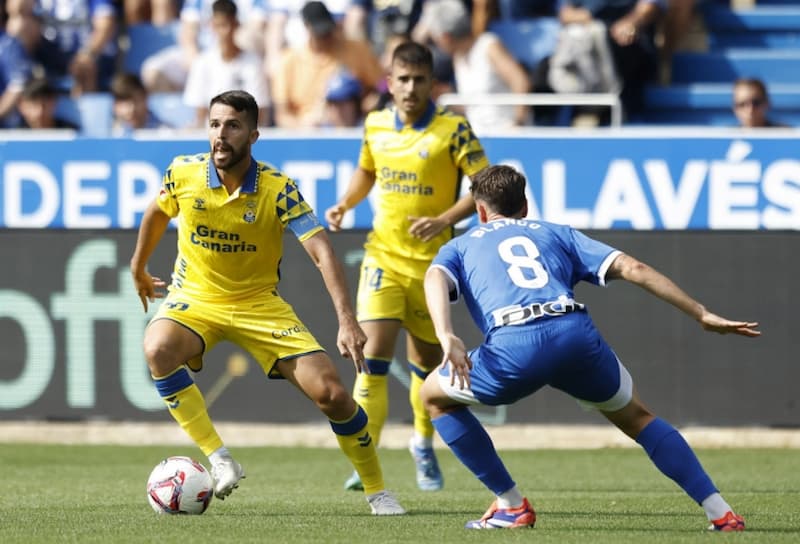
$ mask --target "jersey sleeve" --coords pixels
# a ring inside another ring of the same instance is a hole
[[[179,210],[174,177],[174,161],[166,170],[162,179],[162,186],[158,195],[157,200],[158,206],[164,213],[173,218],[177,216],[180,210]]]
[[[365,121],[365,127],[358,159],[358,166],[364,170],[371,172],[375,171],[375,164],[373,155],[372,155],[369,143],[369,131],[367,127],[367,123]]]
[[[455,289],[449,291],[449,297],[451,302],[455,302],[460,298],[462,281],[463,276],[462,272],[463,268],[461,255],[453,243],[448,243],[442,246],[430,266],[442,270],[450,279],[454,283]]]
[[[277,193],[276,202],[276,215],[283,226],[290,229],[301,242],[308,239],[323,228],[316,217],[311,207],[305,200],[293,180],[287,178],[283,189]]]
[[[451,145],[450,147],[453,161],[463,173],[468,176],[472,176],[488,166],[489,162],[481,143],[474,133],[469,123],[466,119],[462,119],[458,124],[451,138]]]
[[[595,240],[575,229],[570,229],[571,237],[574,250],[578,261],[577,274],[579,279],[598,285],[605,285],[605,274],[612,261],[622,252],[602,242]]]

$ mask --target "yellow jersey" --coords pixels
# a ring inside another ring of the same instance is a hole
[[[323,230],[311,207],[303,198],[293,180],[271,165],[252,159],[242,186],[232,194],[222,185],[208,153],[175,157],[165,173],[157,202],[162,211],[171,217],[178,217],[178,250],[169,290],[176,290],[198,300],[221,302],[238,302],[276,288],[279,278],[279,266],[283,252],[283,235],[287,226],[301,242]]]
[[[375,173],[375,184],[372,190],[376,197],[372,232],[368,236],[364,247],[369,252],[382,254],[384,260],[389,259],[394,270],[413,277],[421,277],[441,246],[453,237],[454,229],[446,229],[432,240],[424,242],[410,235],[408,231],[411,224],[409,217],[435,217],[446,211],[459,199],[462,175],[472,176],[490,164],[482,147],[465,117],[436,106],[431,102],[426,111],[414,125],[403,125],[393,108],[370,113],[365,120],[365,131],[359,157],[359,167]]]

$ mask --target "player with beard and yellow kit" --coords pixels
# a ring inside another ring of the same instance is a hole
[[[367,238],[357,297],[357,317],[368,338],[364,351],[369,372],[357,375],[353,395],[368,414],[370,435],[377,441],[388,414],[388,373],[400,328],[406,329],[406,351],[411,372],[410,401],[414,418],[414,434],[408,447],[415,461],[418,487],[423,490],[440,490],[444,484],[432,445],[434,429],[419,397],[419,389],[428,373],[440,363],[442,355],[427,309],[423,289],[425,271],[441,246],[453,237],[454,224],[474,213],[474,202],[469,194],[459,199],[462,176],[473,176],[489,165],[484,150],[464,117],[436,106],[431,98],[433,83],[433,60],[430,50],[418,43],[408,42],[396,46],[387,83],[395,106],[368,114],[357,168],[346,191],[337,204],[328,209],[325,216],[331,230],[339,230],[344,215],[373,191],[376,197],[373,227]],[[361,489],[362,483],[355,472],[345,483],[345,489]]]
[[[249,352],[270,378],[285,378],[314,402],[329,420],[340,447],[363,480],[368,503],[374,515],[398,515],[406,512],[390,492],[386,491],[374,441],[369,438],[366,412],[357,404],[342,383],[334,363],[277,290],[285,230],[293,232],[319,270],[334,305],[339,327],[336,345],[342,355],[352,359],[358,373],[364,369],[363,347],[367,338],[357,322],[350,300],[342,266],[333,251],[329,238],[292,179],[275,168],[251,157],[251,148],[258,138],[258,105],[251,95],[243,91],[227,91],[210,100],[208,131],[211,153],[175,157],[165,174],[161,192],[144,213],[131,266],[134,284],[146,312],[148,303],[164,296],[165,281],[150,275],[145,266],[174,216],[178,218],[178,249],[169,292],[145,331],[144,353],[156,387],[173,417],[210,461],[215,495],[222,500],[238,486],[245,472],[224,445],[209,416],[202,393],[186,369],[201,370],[203,355],[220,341],[230,341]]]

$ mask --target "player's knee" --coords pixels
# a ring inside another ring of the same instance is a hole
[[[313,399],[322,412],[329,416],[332,414],[340,414],[348,409],[354,402],[350,393],[339,381],[327,380],[315,393]]]
[[[157,338],[145,337],[143,348],[144,348],[144,355],[148,365],[151,375],[158,377],[167,375],[173,371],[184,362],[176,358],[174,354],[175,350],[171,349],[163,339]]]
[[[424,407],[432,417],[440,412],[440,403],[438,402],[443,393],[435,380],[429,378],[424,381],[420,388],[419,395]]]

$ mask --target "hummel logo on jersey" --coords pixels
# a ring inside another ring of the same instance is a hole
[[[205,205],[205,200],[200,198],[196,198],[192,209],[204,211],[206,210]]]
[[[363,387],[358,389],[357,396],[361,398],[365,398],[369,396],[369,388],[365,387]]]
[[[368,432],[365,432],[365,434],[359,437],[357,437],[360,447],[367,447],[371,444],[372,440],[371,437]]]

